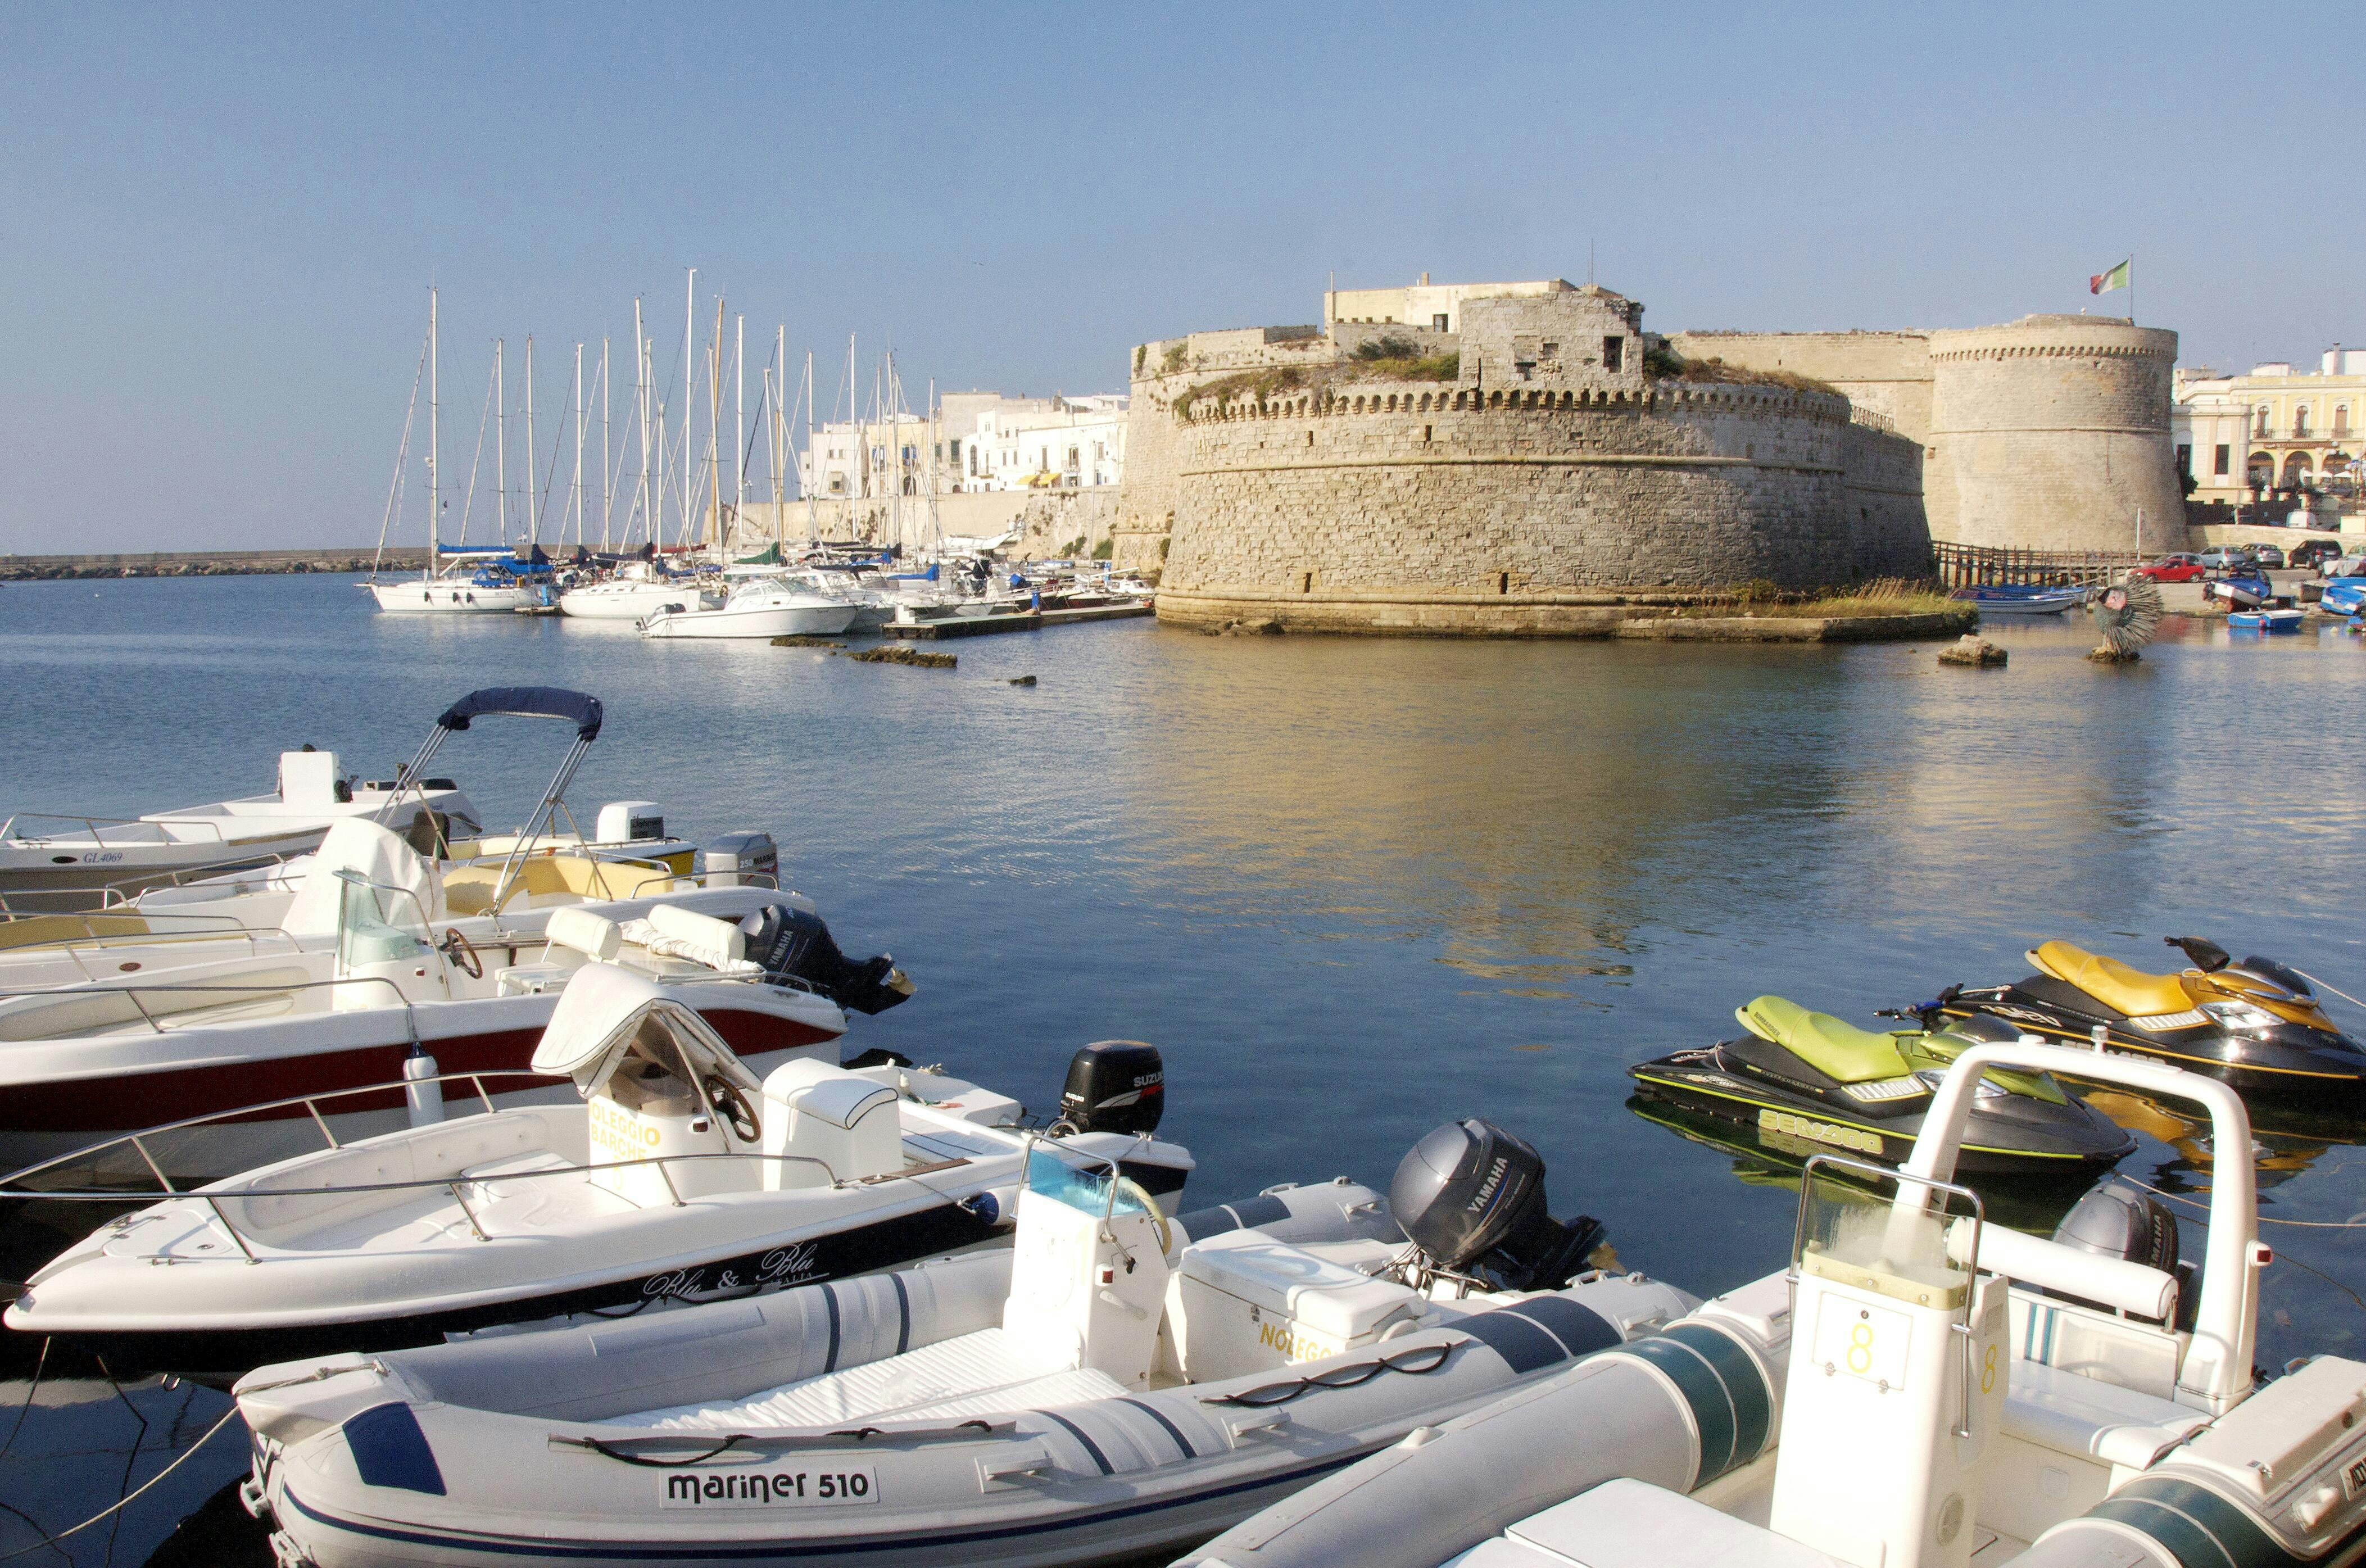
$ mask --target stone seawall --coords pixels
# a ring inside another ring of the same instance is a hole
[[[1364,382],[1326,396],[1246,397],[1189,411],[1174,449],[1172,537],[1160,614],[1180,621],[1256,615],[1278,592],[1332,606],[1313,619],[1335,630],[1364,615],[1375,629],[1446,630],[1460,625],[1487,635],[1582,635],[1603,613],[1572,592],[1658,586],[1708,589],[1761,578],[1793,587],[1926,570],[1928,536],[1919,533],[1919,447],[1853,419],[1846,399],[1765,386],[1657,383],[1638,396]],[[1420,615],[1355,606],[1422,602]]]
[[[367,572],[377,552],[364,548],[299,548],[206,552],[156,552],[64,555],[0,555],[0,581],[135,577]],[[407,571],[422,570],[427,554],[423,547],[389,548],[379,558],[383,568]]]

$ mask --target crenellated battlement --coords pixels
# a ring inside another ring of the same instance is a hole
[[[1624,389],[1518,387],[1507,389],[1421,389],[1403,385],[1347,390],[1330,389],[1279,397],[1192,400],[1179,416],[1191,425],[1252,419],[1300,419],[1352,415],[1513,412],[1762,412],[1845,423],[1856,416],[1846,397],[1789,389],[1715,383],[1657,382],[1632,395]],[[1890,428],[1879,415],[1866,413],[1860,422]]]

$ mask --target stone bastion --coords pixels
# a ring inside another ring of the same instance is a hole
[[[1794,589],[1927,571],[1930,542],[1921,502],[1921,448],[1841,394],[1793,376],[1691,380],[1663,357],[1648,364],[1640,306],[1600,288],[1562,286],[1545,297],[1462,299],[1454,331],[1387,322],[1207,333],[1136,350],[1124,492],[1116,528],[1120,560],[1161,567],[1160,617],[1187,625],[1263,619],[1311,629],[1541,636],[1582,628],[1623,596],[1708,591],[1762,579]]]

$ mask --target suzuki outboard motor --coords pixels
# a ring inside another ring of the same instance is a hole
[[[1155,1131],[1162,1118],[1164,1102],[1163,1062],[1157,1048],[1141,1042],[1109,1041],[1091,1043],[1078,1050],[1071,1060],[1060,1102],[1059,1119],[1081,1131],[1144,1134]]]
[[[761,965],[767,979],[799,979],[845,1007],[865,1014],[877,1014],[907,999],[915,987],[887,953],[859,963],[844,956],[819,916],[777,902],[740,920],[747,957]]]
[[[1556,1290],[1583,1269],[1587,1255],[1604,1239],[1603,1224],[1587,1215],[1559,1223],[1548,1214],[1544,1161],[1532,1145],[1482,1120],[1472,1119],[1442,1126],[1421,1139],[1401,1162],[1390,1187],[1390,1212],[1404,1233],[1439,1269],[1479,1276],[1504,1290]]]

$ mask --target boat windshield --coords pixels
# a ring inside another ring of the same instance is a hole
[[[420,928],[410,923],[417,918],[416,900],[406,889],[378,886],[351,870],[339,869],[336,874],[341,883],[336,958],[341,970],[348,972],[364,965],[421,959],[434,951]]]
[[[1139,1213],[1148,1212],[1130,1183],[1118,1182],[1118,1171],[1112,1164],[1087,1161],[1039,1142],[1030,1151],[1027,1167],[1027,1190],[1091,1215]]]
[[[1801,1212],[1793,1262],[1797,1270],[1906,1300],[1954,1308],[1965,1303],[1973,1274],[1966,1260],[1975,1256],[1980,1222],[1978,1201],[1966,1191],[1945,1185],[1924,1186],[1873,1168],[1820,1159],[1810,1164],[1801,1185]],[[1970,1214],[1954,1212],[1959,1196],[1969,1201]]]

